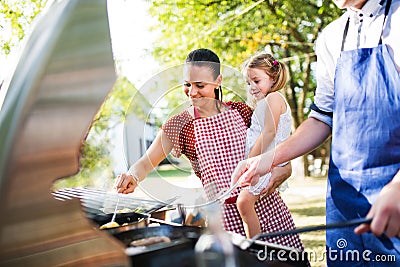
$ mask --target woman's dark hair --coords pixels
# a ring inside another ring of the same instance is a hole
[[[205,66],[209,67],[212,71],[213,75],[213,78],[216,79],[220,74],[220,61],[218,56],[212,51],[208,49],[202,48],[191,51],[186,58],[185,62],[197,66]],[[215,98],[218,100],[222,100],[222,89],[220,85],[219,87],[214,89],[215,94]]]

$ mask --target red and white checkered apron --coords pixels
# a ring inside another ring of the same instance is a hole
[[[201,180],[207,195],[212,197],[219,193],[224,192],[230,188],[231,176],[236,166],[245,157],[245,144],[247,127],[244,122],[238,111],[233,109],[231,109],[210,117],[202,118],[195,116],[194,125],[196,145],[196,152],[201,172]],[[260,222],[262,232],[272,232],[293,229],[295,226],[290,213],[286,205],[280,197],[278,191],[257,201],[255,206]],[[225,203],[223,208],[224,230],[237,233],[245,236],[242,220],[236,206],[236,203],[229,204]],[[269,242],[303,250],[303,246],[298,235],[289,235],[265,239]],[[230,194],[237,197],[239,190],[238,188]]]

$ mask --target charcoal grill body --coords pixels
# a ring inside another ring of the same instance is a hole
[[[16,64],[2,85],[0,93],[0,215],[0,266],[54,266],[58,265],[73,266],[126,266],[130,263],[122,245],[104,232],[96,231],[81,209],[79,200],[62,202],[53,198],[50,191],[55,180],[77,173],[81,146],[94,117],[114,83],[116,78],[112,54],[106,0],[60,0],[49,4],[47,12],[38,20]]]

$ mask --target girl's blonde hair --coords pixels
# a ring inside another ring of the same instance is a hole
[[[288,72],[285,64],[276,60],[271,54],[265,53],[258,53],[247,60],[243,64],[242,69],[242,73],[246,78],[248,75],[248,69],[253,68],[264,70],[266,74],[272,78],[275,82],[272,87],[270,92],[274,92],[280,90],[285,87],[288,80]]]

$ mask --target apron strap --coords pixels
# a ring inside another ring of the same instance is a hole
[[[379,45],[383,44],[382,43],[382,35],[386,20],[387,16],[388,16],[392,0],[387,0],[387,2],[385,8],[385,15],[384,20],[382,26],[381,37],[380,35]]]
[[[350,16],[349,16],[346,23],[343,34],[341,49],[341,51],[345,51],[344,50],[345,39],[346,39],[349,27],[350,20]]]
[[[193,107],[194,111],[194,115],[195,119],[200,119],[201,118],[200,114],[198,110],[194,105]]]

